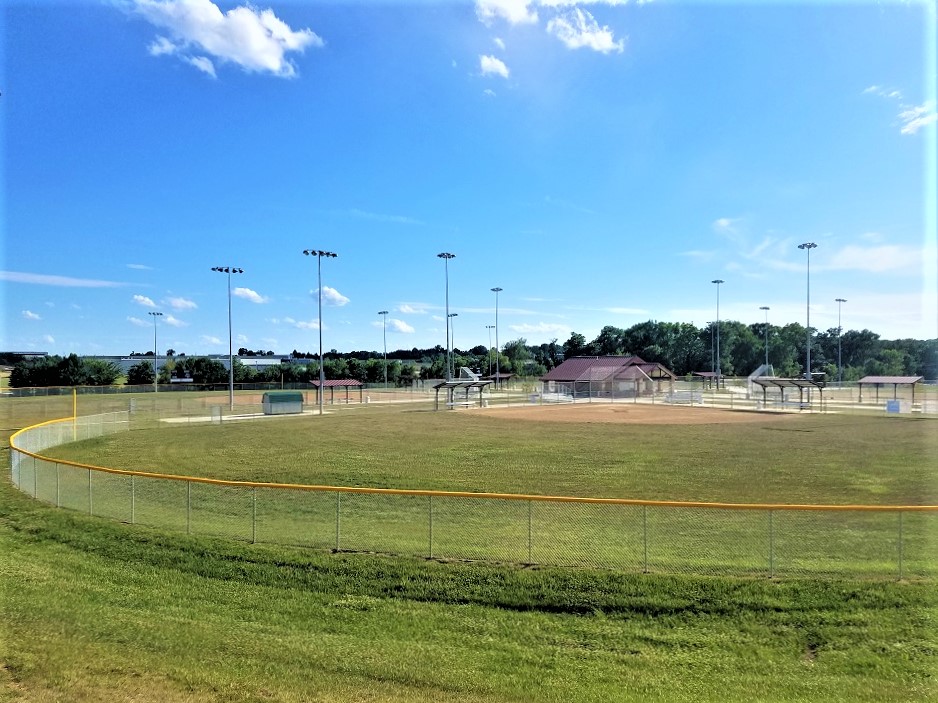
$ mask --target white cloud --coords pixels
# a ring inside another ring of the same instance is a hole
[[[486,89],[483,91],[483,95],[492,98],[496,97],[496,93],[492,90],[490,89]]]
[[[87,279],[80,279],[62,276],[9,271],[0,271],[0,281],[7,281],[17,283],[21,283],[67,287],[86,287],[95,288],[118,287],[124,286],[124,283]]]
[[[532,324],[526,323],[522,324],[508,325],[509,329],[516,333],[523,335],[530,335],[535,334],[564,336],[569,333],[570,327],[566,325],[554,323],[545,323]]]
[[[133,301],[145,307],[156,307],[154,301],[150,298],[146,296],[140,295],[133,295]]]
[[[147,327],[150,325],[146,321],[129,315],[126,319],[132,324],[139,327]]]
[[[407,303],[403,303],[397,307],[398,312],[405,314],[426,314],[427,312],[426,308],[420,304],[414,305]]]
[[[176,327],[185,327],[189,324],[183,321],[182,321],[170,314],[163,317],[165,323],[171,326]]]
[[[743,222],[742,218],[732,218],[722,217],[714,221],[711,226],[714,232],[734,243],[738,244],[742,244],[746,238],[741,226]]]
[[[179,310],[195,309],[198,307],[196,303],[187,299],[179,297],[170,297],[167,301],[170,306],[174,309]]]
[[[199,338],[203,343],[213,345],[222,345],[222,340],[217,337],[208,335],[203,335]]]
[[[238,287],[231,292],[234,296],[246,299],[254,303],[260,304],[269,302],[269,298],[261,295],[251,289],[247,288]]]
[[[237,334],[235,340],[240,344],[244,344],[249,342],[249,338],[246,335],[242,334]]]
[[[476,12],[478,19],[488,26],[496,19],[503,19],[512,24],[532,24],[537,22],[538,18],[537,12],[528,7],[532,4],[530,0],[476,0]]]
[[[833,253],[827,263],[820,266],[819,270],[854,270],[872,273],[881,273],[906,270],[917,271],[921,265],[923,253],[920,249],[897,245],[886,245],[867,247],[848,245]]]
[[[290,320],[290,323],[294,324],[295,327],[302,330],[319,330],[319,324],[318,320],[306,321],[295,321]]]
[[[400,319],[393,319],[388,320],[389,327],[395,332],[401,333],[410,334],[415,332],[415,328]]]
[[[902,124],[900,132],[907,135],[915,134],[919,129],[938,120],[938,113],[936,113],[936,105],[935,101],[928,101],[919,106],[901,106],[905,108],[901,111],[898,116]]]
[[[502,39],[498,37],[494,37],[493,42],[500,50],[504,51],[506,47],[505,43]]]
[[[29,310],[23,310],[21,314],[23,318],[30,320],[42,320],[41,316]]]
[[[341,294],[335,289],[328,286],[322,286],[322,297],[326,304],[337,307],[341,307],[350,302],[350,299]],[[317,290],[312,292],[316,294]]]
[[[494,56],[484,55],[480,55],[480,67],[482,75],[495,74],[507,79],[509,76],[509,70],[503,62]]]
[[[47,343],[48,344],[54,344],[55,342],[55,338],[48,334],[42,336],[43,341]]]
[[[210,0],[133,0],[133,6],[139,14],[152,24],[167,30],[172,38],[160,36],[147,48],[152,56],[174,55],[214,76],[214,67],[209,56],[221,61],[235,63],[250,72],[268,73],[282,77],[296,76],[296,66],[286,55],[291,52],[303,52],[309,46],[323,47],[324,41],[308,28],[294,31],[270,9],[259,10],[249,5],[235,7],[224,13]]]
[[[547,31],[557,37],[570,49],[588,48],[606,54],[613,52],[621,53],[624,49],[624,40],[615,40],[612,30],[607,26],[600,27],[594,16],[587,11],[578,8],[552,19],[547,23]]]
[[[203,56],[187,57],[182,57],[182,60],[213,78],[217,78],[215,67],[211,60]]]
[[[138,270],[153,270],[153,268],[149,266],[141,264],[127,264],[127,268]]]

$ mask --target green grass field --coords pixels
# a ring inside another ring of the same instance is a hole
[[[0,662],[0,700],[21,701],[596,701],[923,701],[935,698],[938,599],[933,581],[783,580],[631,573],[585,568],[528,567],[345,553],[239,543],[93,518],[34,501],[5,484],[0,489]],[[317,418],[147,429],[60,448],[56,453],[99,464],[246,479],[425,488],[740,501],[934,503],[935,423],[907,418],[805,417],[774,425],[656,427],[539,425],[468,413],[410,413],[363,409]],[[934,540],[921,558],[934,563]]]

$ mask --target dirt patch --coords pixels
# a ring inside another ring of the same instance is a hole
[[[527,420],[545,422],[581,422],[588,423],[678,425],[783,422],[795,415],[766,412],[727,410],[706,407],[676,406],[669,405],[584,403],[580,404],[569,404],[526,406],[506,408],[475,409],[471,412],[491,413],[512,420]]]

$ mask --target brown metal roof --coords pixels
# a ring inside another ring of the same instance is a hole
[[[649,363],[636,356],[608,356],[604,357],[590,356],[588,357],[571,357],[539,379],[543,381],[554,381],[567,382],[591,380],[602,380],[610,378],[630,378],[635,375],[635,371],[627,371],[627,369],[639,369],[651,378],[674,378],[674,374],[660,363]]]
[[[883,385],[910,385],[923,381],[923,376],[868,376],[860,379],[859,384],[876,385],[878,384]]]
[[[325,380],[322,387],[355,387],[364,385],[360,381],[353,379],[333,379],[329,380]],[[320,385],[318,380],[314,380],[309,383],[317,389]]]

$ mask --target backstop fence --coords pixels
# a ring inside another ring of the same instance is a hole
[[[768,577],[931,579],[938,576],[938,506],[851,506],[724,504],[275,484],[219,480],[97,467],[48,458],[41,453],[54,446],[130,429],[130,412],[123,411],[44,422],[21,430],[11,437],[11,477],[14,485],[37,500],[96,516],[195,535],[341,551],[362,551],[445,559],[594,567],[637,572]]]

